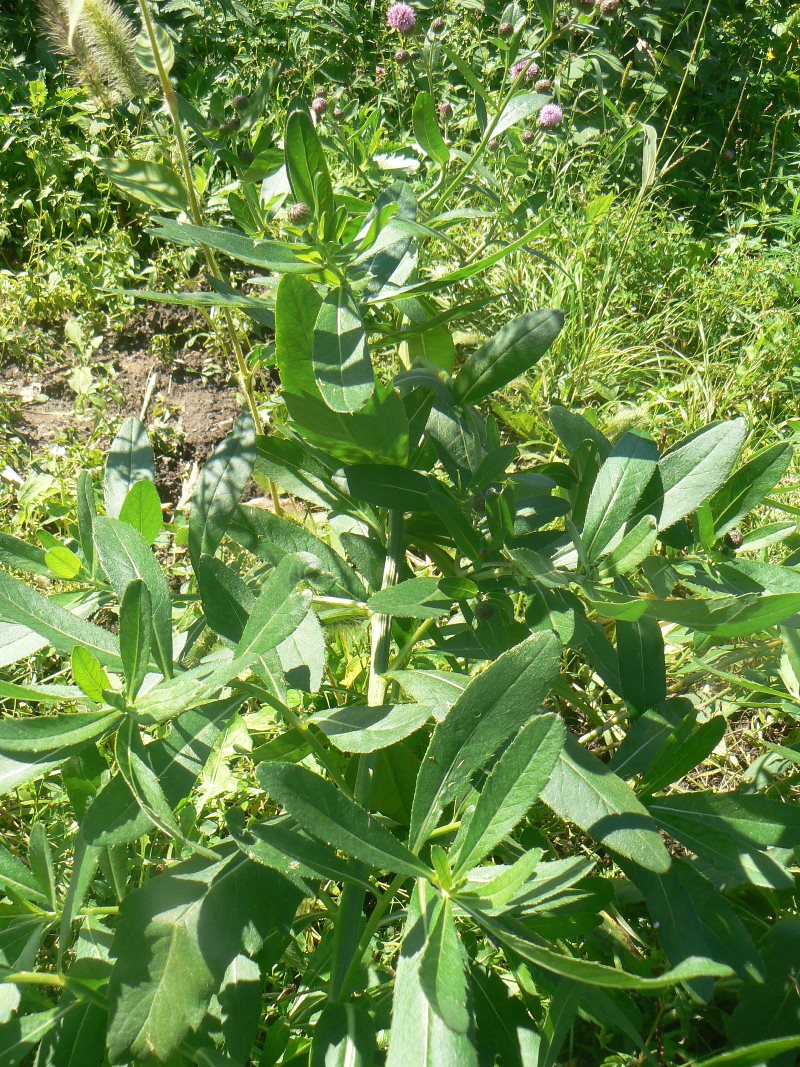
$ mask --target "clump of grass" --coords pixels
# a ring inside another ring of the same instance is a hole
[[[106,104],[148,95],[152,87],[152,81],[137,61],[135,55],[136,27],[114,0],[85,0],[75,23],[71,25],[70,0],[39,0],[41,28],[56,53],[70,60],[78,80],[95,96]]]

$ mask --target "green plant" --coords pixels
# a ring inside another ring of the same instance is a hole
[[[731,532],[780,482],[792,449],[779,442],[736,467],[746,433],[742,420],[713,424],[660,453],[656,441],[629,431],[612,444],[589,420],[556,406],[549,414],[567,459],[521,455],[480,407],[540,359],[563,326],[560,312],[540,309],[511,320],[458,363],[440,328],[466,312],[458,303],[442,314],[427,299],[481,270],[481,259],[455,273],[425,277],[418,269],[419,243],[431,237],[408,186],[397,186],[366,209],[335,193],[309,113],[295,109],[287,120],[284,166],[303,216],[291,241],[254,240],[227,230],[161,220],[160,234],[210,248],[283,275],[270,304],[231,294],[235,306],[271,315],[287,417],[266,437],[245,412],[208,462],[195,488],[188,523],[164,526],[147,434],[134,418],[125,422],[108,456],[100,515],[89,475],[79,478],[74,525],[39,548],[2,534],[0,556],[5,565],[64,585],[52,596],[1,572],[2,663],[45,654],[40,680],[0,681],[0,696],[18,709],[0,723],[0,782],[32,803],[27,865],[9,849],[1,852],[5,1063],[20,1063],[37,1045],[39,1062],[153,1063],[555,1063],[571,1029],[591,1062],[783,1063],[800,1044],[787,943],[798,936],[792,920],[771,921],[792,897],[800,826],[791,777],[732,792],[701,788],[690,776],[719,742],[727,724],[672,675],[670,646],[747,653],[747,637],[781,632],[790,663],[797,658],[790,624],[800,611],[800,581],[792,567],[748,561]],[[300,502],[298,520],[240,503],[251,474]],[[376,376],[370,352],[405,345],[393,374]],[[434,160],[441,149],[423,97],[418,136]],[[54,801],[62,812],[55,852],[44,824]],[[772,1016],[755,1007],[778,999],[783,1007]]]

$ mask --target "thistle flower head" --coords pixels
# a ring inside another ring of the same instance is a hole
[[[327,108],[327,101],[325,97],[317,97],[311,101],[311,109],[314,114],[321,117],[325,112]]]
[[[441,118],[446,119],[450,118],[453,113],[452,105],[447,101],[443,101],[438,106],[438,113]]]
[[[249,97],[243,94],[237,94],[232,101],[232,105],[236,110],[240,110],[246,107],[249,103]]]
[[[399,65],[405,65],[410,61],[411,57],[410,53],[405,49],[398,49],[394,55],[395,62]]]
[[[620,5],[620,0],[596,0],[598,6],[602,15],[609,15],[615,13],[618,9]]]
[[[431,25],[431,30],[436,33],[442,32],[445,28],[445,19],[441,17],[437,17],[432,20]]]
[[[539,127],[545,129],[551,129],[560,125],[564,117],[562,108],[554,103],[547,103],[542,108],[539,113],[537,121]]]
[[[114,0],[85,0],[77,22],[72,21],[70,0],[39,0],[40,20],[43,32],[56,52],[72,61],[78,78],[91,92],[107,104],[130,98],[148,96],[154,84],[136,60],[134,49],[137,34],[135,27]]]
[[[501,37],[506,37],[510,36],[513,32],[513,26],[510,22],[504,21],[499,24],[498,31],[498,35]]]
[[[550,92],[553,87],[553,81],[548,78],[542,78],[544,79],[537,80],[535,84],[535,89],[539,92]]]
[[[528,63],[528,61],[521,61],[512,66],[511,71],[512,78],[516,79],[525,72],[525,80],[530,81],[536,78],[539,72],[539,66],[534,62]]]
[[[414,30],[417,20],[417,16],[413,7],[407,3],[403,2],[395,2],[389,8],[387,12],[387,23],[389,27],[404,35],[409,34]]]
[[[311,218],[311,210],[309,206],[302,202],[291,204],[287,211],[287,217],[290,223],[294,225],[302,225],[308,222]]]

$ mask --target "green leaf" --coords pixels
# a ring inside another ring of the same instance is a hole
[[[47,577],[51,577],[51,571],[46,561],[44,549],[31,545],[0,530],[0,563],[5,566],[31,574]]]
[[[594,560],[610,547],[616,547],[615,540],[632,514],[641,496],[656,470],[658,451],[654,441],[634,433],[625,433],[601,467],[591,492],[582,531],[583,548],[588,560]]]
[[[412,111],[412,122],[415,139],[421,150],[444,170],[447,166],[450,158],[450,154],[438,126],[433,98],[429,92],[424,91],[417,94]]]
[[[82,693],[80,689],[74,686],[65,686],[45,684],[18,685],[0,679],[0,697],[15,701],[22,701],[36,705],[40,704],[47,705],[60,704],[66,701],[82,701]]]
[[[656,515],[660,531],[668,529],[681,519],[692,513],[721,487],[728,477],[741,451],[746,432],[745,421],[740,419],[714,424],[687,438],[669,450],[659,461],[658,468],[660,482],[652,499],[648,493],[645,498],[646,510]]]
[[[46,598],[31,588],[5,574],[0,571],[0,621],[21,625],[37,634],[58,651],[68,653],[77,645],[82,645],[92,652],[104,665],[121,666],[118,646],[114,636],[101,628],[84,620],[62,607],[51,598]]]
[[[378,592],[372,595],[367,602],[369,609],[374,612],[403,618],[426,619],[434,619],[448,613],[453,602],[451,597],[443,595],[439,587],[439,579],[421,577],[408,579]]]
[[[155,485],[150,480],[144,480],[134,484],[128,492],[119,514],[120,521],[132,526],[142,537],[145,542],[149,545],[153,543],[161,530],[162,522],[161,502]]]
[[[254,507],[240,506],[228,533],[255,555],[274,564],[278,563],[288,554],[308,554],[317,560],[321,573],[308,577],[314,588],[326,595],[363,601],[365,594],[363,583],[345,559],[325,542],[304,526],[268,511]],[[285,486],[296,496],[291,486]],[[278,444],[274,439],[270,444]]]
[[[420,982],[424,994],[447,1028],[454,1033],[467,1034],[470,1027],[470,1014],[467,1003],[466,957],[453,920],[452,904],[449,898],[437,898],[424,916],[426,927],[426,941],[419,964]],[[419,890],[421,898],[425,896],[424,883]]]
[[[309,1063],[309,1067],[370,1067],[374,1063],[375,1045],[375,1031],[369,1012],[357,1003],[330,1004],[324,1008],[314,1026]]]
[[[122,903],[112,950],[115,960],[108,989],[110,1012],[108,1035],[109,1058],[114,1062],[154,1056],[164,1062],[190,1031],[196,1029],[202,1021],[213,993],[220,987],[230,963],[242,952],[254,955],[271,932],[286,932],[302,895],[282,877],[238,853],[211,864],[196,859],[174,866],[171,870],[151,878],[143,888],[128,895]]]
[[[412,670],[397,670],[388,672],[387,677],[398,683],[403,691],[414,701],[431,706],[436,720],[441,721],[470,682],[471,677],[453,672],[420,668]]]
[[[39,1043],[57,1024],[65,1015],[75,1010],[77,1004],[73,1001],[44,1011],[27,1014],[14,1019],[0,1028],[0,1061],[4,1067],[16,1067],[34,1050]]]
[[[80,558],[64,545],[58,545],[48,550],[45,556],[45,561],[50,572],[57,577],[66,580],[71,580],[77,577],[83,568]]]
[[[152,606],[149,592],[142,580],[138,579],[129,583],[122,598],[120,610],[120,649],[126,683],[126,695],[129,702],[134,700],[148,670],[153,627]]]
[[[462,875],[475,866],[511,832],[525,816],[549,780],[565,741],[565,729],[560,719],[553,715],[539,715],[526,724],[512,740],[490,772],[473,809],[462,815],[461,824],[452,847],[450,857],[455,877]]]
[[[432,710],[429,706],[411,703],[383,706],[348,706],[322,710],[311,716],[308,720],[324,733],[336,748],[348,753],[371,753],[390,746],[412,734],[431,718]]]
[[[715,539],[719,539],[751,511],[756,508],[780,481],[786,472],[792,459],[793,449],[789,443],[780,443],[761,450],[729,477],[708,502],[713,519]]]
[[[554,310],[539,310],[520,316],[501,328],[497,334],[468,357],[456,376],[453,387],[456,398],[462,403],[475,403],[520,376],[532,367],[550,347],[562,329],[564,321],[563,312]]]
[[[478,1067],[478,1056],[472,1035],[451,1030],[434,1009],[422,986],[420,967],[426,944],[426,922],[422,912],[421,897],[425,883],[418,882],[409,904],[402,945],[397,963],[393,995],[391,1031],[386,1067],[456,1067]],[[424,899],[426,918],[431,901]]]
[[[284,151],[287,176],[295,199],[311,208],[318,224],[322,224],[324,239],[331,240],[335,237],[335,204],[331,182],[320,141],[308,110],[299,108],[290,112],[287,122],[284,143]]]
[[[739,881],[745,880],[757,885],[789,888],[793,881],[780,864],[764,850],[775,847],[795,849],[800,845],[800,811],[795,804],[785,803],[755,794],[702,792],[675,794],[651,801],[648,806],[652,816],[662,828],[722,873]]]
[[[411,877],[428,877],[430,870],[384,827],[359,805],[329,782],[302,766],[284,763],[265,763],[256,768],[259,782],[273,800],[281,805],[312,836],[379,870],[405,874]]]
[[[7,892],[17,894],[34,903],[41,904],[47,904],[47,897],[40,886],[37,879],[24,863],[0,844],[0,886]]]
[[[428,512],[432,510],[430,497],[431,483],[425,476],[409,469],[392,465],[371,465],[363,464],[347,466],[335,476],[334,483],[348,496],[376,507],[384,507],[406,512]]]
[[[195,569],[203,608],[208,626],[216,633],[233,643],[239,642],[256,600],[248,585],[232,570],[220,560],[213,556],[202,555]]]
[[[95,496],[92,478],[88,471],[81,471],[78,477],[76,493],[76,506],[78,525],[78,535],[88,571],[94,576],[95,568],[94,523],[97,515]]]
[[[717,715],[708,720],[692,731],[686,729],[687,724],[667,738],[656,762],[647,770],[641,782],[641,791],[649,793],[657,792],[678,781],[700,764],[712,753],[724,736],[726,729],[725,715]]]
[[[199,226],[186,222],[181,222],[156,217],[153,221],[157,224],[150,232],[156,237],[189,247],[207,247],[223,253],[236,261],[253,265],[272,272],[308,274],[318,272],[321,265],[299,258],[287,243],[267,240],[252,240],[237,232],[219,227]]]
[[[658,537],[658,528],[656,520],[652,515],[646,515],[623,535],[621,540],[603,556],[597,567],[597,575],[600,580],[628,575],[652,553]]]
[[[188,544],[192,563],[195,568],[204,553],[213,556],[237,510],[241,496],[251,476],[255,461],[256,430],[250,415],[244,412],[237,419],[232,431],[217,447],[205,465],[193,491],[189,521]]]
[[[146,480],[155,481],[154,455],[145,428],[136,418],[127,418],[112,443],[106,466],[104,485],[104,501],[107,515],[114,518],[118,517],[129,491],[137,481]]]
[[[95,166],[118,188],[129,197],[159,209],[179,212],[188,211],[188,198],[183,182],[171,167],[151,162],[129,158],[101,158],[95,159]]]
[[[554,951],[521,923],[509,918],[497,919],[484,914],[463,901],[464,907],[492,938],[507,946],[524,959],[546,970],[574,981],[597,987],[647,991],[668,988],[680,982],[703,977],[729,977],[732,973],[731,968],[700,957],[689,957],[667,972],[653,977],[644,977],[588,960],[565,955]]]
[[[514,95],[505,107],[497,122],[492,129],[492,137],[499,137],[505,130],[539,112],[544,105],[550,101],[550,96],[542,94],[522,92]]]
[[[135,40],[133,49],[136,60],[143,69],[154,78],[160,78],[159,66],[154,53],[149,33],[143,32]],[[163,69],[168,75],[171,70],[175,60],[175,50],[170,36],[166,29],[160,24],[153,22],[153,28],[157,49]]]
[[[137,530],[119,520],[100,516],[95,523],[95,540],[100,563],[120,601],[124,598],[125,592],[130,583],[141,580],[147,589],[151,600],[153,631],[153,652],[155,660],[165,677],[171,677],[173,670],[172,624],[172,608],[170,590],[166,579],[150,548]]]
[[[375,392],[375,380],[364,325],[359,309],[349,289],[343,284],[330,291],[321,305],[314,327],[312,350],[312,362],[317,385],[327,406],[336,412],[349,413],[360,411]]]
[[[618,658],[622,697],[633,708],[635,715],[640,715],[667,698],[667,686],[664,639],[658,622],[651,618],[644,616],[633,622],[618,622],[616,628]]]
[[[540,711],[540,704],[557,677],[560,658],[560,644],[552,633],[541,632],[533,635],[501,656],[486,670],[474,678],[452,707],[448,715],[435,729],[418,777],[413,804],[409,840],[413,850],[419,849],[433,830],[444,808],[467,783],[474,772],[492,758],[504,741]]]
[[[91,742],[100,738],[118,725],[121,717],[118,712],[88,712],[23,719],[7,719],[0,721],[0,794],[39,777],[77,753]]]
[[[317,615],[310,609],[293,633],[277,646],[276,651],[287,686],[310,693],[317,693],[321,685],[325,664],[326,650],[324,634]]]
[[[795,1051],[800,1047],[800,1033],[795,1035],[770,1039],[745,1047],[728,1051],[699,1060],[695,1059],[691,1061],[690,1067],[762,1067],[784,1053]]]
[[[312,594],[307,590],[300,590],[297,583],[304,578],[306,566],[295,556],[286,556],[270,574],[264,583],[236,648],[236,659],[250,660],[271,650],[294,633],[309,611]]]
[[[542,800],[563,819],[573,823],[614,852],[630,859],[649,870],[662,873],[670,868],[670,855],[660,838],[655,822],[628,785],[592,754],[583,749],[572,735],[567,735],[566,743],[548,784],[541,794]]]
[[[237,808],[228,813],[227,826],[238,848],[253,860],[281,873],[309,895],[313,893],[304,880],[314,883],[320,879],[348,882],[359,885],[366,891],[373,892],[368,869],[350,857],[342,860],[335,850],[302,832],[292,819],[283,817],[245,826],[243,815]]]

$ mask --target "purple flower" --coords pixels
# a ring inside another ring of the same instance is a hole
[[[539,113],[537,122],[539,127],[545,129],[550,129],[556,127],[562,123],[564,115],[561,107],[553,103],[548,103],[544,105]]]
[[[539,74],[539,66],[534,62],[527,66],[527,61],[522,61],[515,64],[511,69],[511,76],[515,81],[525,70],[525,80],[531,81]]]
[[[391,5],[387,12],[387,23],[393,29],[402,34],[408,34],[412,32],[416,26],[417,18],[416,12],[409,4],[402,2],[396,2]]]
[[[327,108],[327,102],[326,98],[321,96],[314,99],[311,104],[311,109],[315,115],[320,116],[324,114]]]

